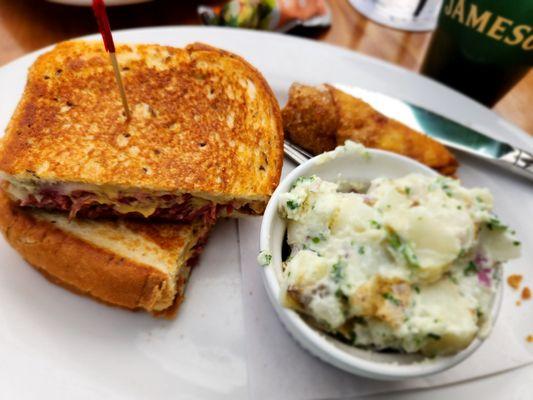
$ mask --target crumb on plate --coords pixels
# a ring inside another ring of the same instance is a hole
[[[529,300],[531,297],[531,290],[527,286],[523,288],[521,295],[522,300]]]
[[[533,335],[529,335],[526,337],[526,341],[529,343],[533,343]]]
[[[511,275],[507,278],[507,282],[514,290],[518,289],[522,280],[522,275],[518,275],[514,274],[515,275]]]

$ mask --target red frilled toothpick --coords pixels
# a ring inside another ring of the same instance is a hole
[[[130,117],[130,112],[121,75],[116,56],[115,47],[106,10],[105,4],[103,0],[93,0],[92,3],[93,10],[103,39],[105,50],[109,53],[111,62],[113,67],[122,102],[125,111],[126,117],[129,121]]]

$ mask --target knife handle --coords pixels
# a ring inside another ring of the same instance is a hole
[[[533,154],[524,150],[514,148],[512,151],[500,157],[499,160],[502,161],[500,164],[508,169],[518,173],[526,178],[533,179]]]

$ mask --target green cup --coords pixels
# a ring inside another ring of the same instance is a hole
[[[421,70],[423,74],[433,78],[465,94],[490,107],[494,104],[527,73],[533,62],[533,0],[445,0],[442,6],[437,29],[433,36]]]

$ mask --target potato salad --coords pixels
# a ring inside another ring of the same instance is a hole
[[[493,198],[487,189],[462,187],[459,181],[450,178],[412,174],[398,179],[379,178],[368,183],[329,182],[313,176],[299,178],[288,192],[280,196],[279,212],[287,221],[287,242],[291,250],[282,267],[282,301],[284,305],[305,314],[314,325],[352,345],[377,350],[392,350],[429,356],[453,354],[467,347],[476,337],[486,334],[490,326],[491,308],[499,285],[502,263],[519,255],[521,246],[513,230],[502,223],[492,212]]]

